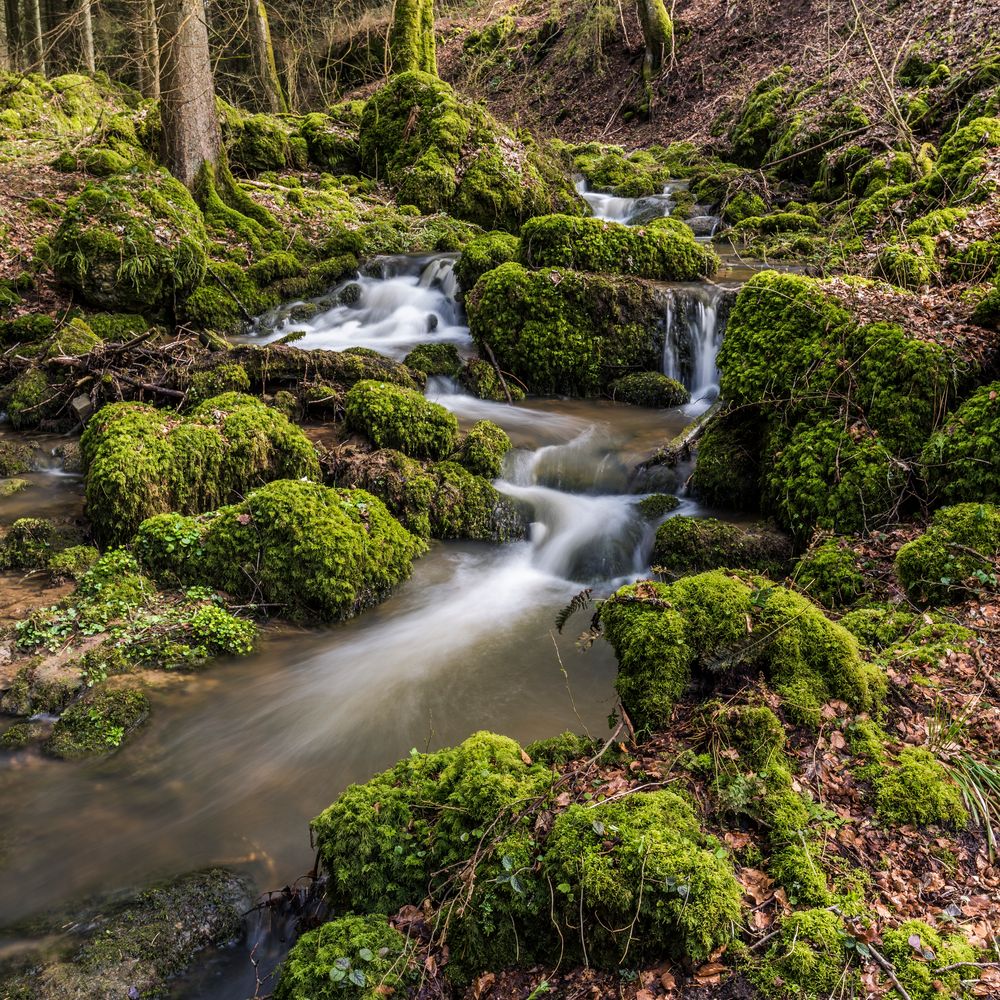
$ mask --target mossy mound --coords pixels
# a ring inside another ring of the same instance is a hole
[[[126,313],[145,313],[168,309],[191,293],[204,280],[207,263],[207,238],[201,213],[187,189],[163,170],[136,177],[113,177],[101,183],[90,184],[67,202],[66,210],[53,240],[54,268],[58,277],[72,287],[86,302],[99,308]]]
[[[765,997],[778,998],[793,995],[804,1000],[822,1000],[845,987],[845,968],[849,962],[848,941],[841,918],[827,909],[809,909],[790,914],[783,919],[775,940],[766,952],[760,965],[752,969],[751,978]],[[856,975],[848,972],[846,976],[848,984],[857,979]]]
[[[610,221],[561,215],[549,215],[528,220],[522,227],[519,252],[521,263],[531,267],[562,267],[591,272],[628,274],[646,278],[670,281],[692,281],[715,274],[719,263],[714,251],[697,242],[691,229],[682,222],[669,218],[656,219],[641,227],[633,227]]]
[[[940,277],[940,267],[936,258],[936,242],[934,238],[929,236],[915,236],[905,239],[894,237],[881,248],[876,259],[876,269],[888,281],[904,289],[916,290],[932,284]]]
[[[568,929],[584,911],[587,955],[600,967],[616,968],[630,927],[640,928],[632,943],[638,959],[663,953],[700,960],[729,939],[740,908],[740,891],[727,858],[700,829],[691,806],[673,792],[641,793],[591,808],[573,806],[557,816],[544,845],[533,829],[533,810],[543,807],[552,790],[553,772],[531,761],[516,743],[504,737],[479,732],[454,749],[411,756],[365,784],[352,786],[311,824],[323,866],[329,874],[332,901],[362,912],[393,912],[413,899],[431,898],[436,908],[436,930],[445,933],[451,956],[451,975],[462,981],[481,971],[558,958],[561,939],[574,956],[580,951]],[[453,876],[474,864],[476,878],[467,884]],[[608,830],[615,837],[613,850],[607,849]]]
[[[138,403],[112,404],[102,409],[89,423],[80,442],[86,477],[86,503],[96,537],[103,543],[127,541],[146,517],[171,510],[188,515],[210,510],[268,480],[290,478],[319,478],[319,465],[315,450],[304,434],[283,415],[253,397],[230,393],[204,401],[186,417]]]
[[[859,568],[857,557],[846,539],[829,538],[812,548],[800,558],[792,575],[797,586],[813,600],[827,608],[841,608],[853,604],[864,594],[865,580]]]
[[[640,372],[623,376],[613,381],[609,387],[611,398],[619,402],[652,408],[671,408],[683,405],[690,401],[690,393],[680,382],[658,372]]]
[[[959,789],[931,751],[922,747],[905,747],[900,753],[895,765],[887,768],[882,776],[875,781],[877,813],[882,821],[892,825],[921,825],[938,824],[961,830],[968,821],[968,814],[963,804]]]
[[[971,965],[963,967],[962,963],[974,963],[978,960],[976,950],[961,933],[945,935],[921,921],[909,920],[897,927],[884,931],[882,950],[887,960],[892,962],[898,979],[913,1000],[935,1000],[943,994],[962,995],[964,991],[962,980],[972,978],[975,969]]]
[[[72,705],[61,715],[43,746],[44,752],[55,757],[70,759],[111,752],[119,747],[148,716],[150,708],[148,697],[138,688],[99,689]]]
[[[1000,508],[992,504],[966,503],[938,510],[925,533],[901,547],[896,555],[895,568],[897,576],[912,599],[937,604],[957,603],[976,593],[994,592],[1000,589],[996,576],[997,559],[1000,555]]]
[[[725,411],[712,419],[698,445],[695,468],[689,481],[692,493],[709,506],[730,510],[755,512],[760,509],[763,453],[768,427],[767,419],[753,408],[742,408],[737,411]]]
[[[799,595],[764,581],[749,585],[718,571],[685,578],[669,585],[646,582],[624,587],[601,606],[600,613],[606,636],[615,651],[619,666],[616,687],[631,718],[642,728],[653,731],[667,727],[674,703],[685,691],[694,673],[707,680],[737,669],[764,673],[784,702],[787,713],[806,724],[819,725],[821,705],[836,696],[859,710],[874,711],[883,699],[887,682],[880,670],[860,659],[856,640],[849,632],[828,620],[811,602]]]
[[[773,578],[783,577],[791,557],[791,541],[786,535],[764,524],[743,526],[708,518],[679,516],[668,519],[658,528],[652,555],[652,564],[673,576],[725,568],[746,569],[768,574]]]
[[[517,260],[519,255],[520,241],[518,237],[504,232],[491,232],[475,238],[463,247],[462,253],[454,266],[454,274],[464,292],[470,291],[482,275],[504,263]]]
[[[174,513],[156,515],[140,525],[135,546],[143,565],[159,580],[208,585],[261,604],[296,619],[330,621],[348,617],[380,601],[410,573],[412,559],[424,551],[424,543],[404,529],[377,498],[362,490],[332,489],[311,482],[278,480],[249,493],[243,501],[194,518]]]
[[[15,476],[33,470],[35,450],[28,444],[14,440],[0,438],[0,476],[7,477]]]
[[[502,381],[494,365],[481,359],[475,358],[469,360],[460,372],[459,379],[461,385],[477,398],[500,402],[515,402],[525,398],[525,392],[519,385],[507,380]]]
[[[345,414],[349,427],[367,436],[377,447],[397,449],[412,457],[438,459],[444,458],[454,450],[458,435],[458,423],[456,417],[442,406],[429,401],[418,392],[384,382],[365,380],[353,385],[345,398]]]
[[[652,158],[647,151],[641,150],[629,154],[621,147],[603,145],[593,141],[571,149],[574,166],[594,190],[611,193],[620,197],[641,198],[661,193],[669,180],[674,176],[666,166]]]
[[[946,424],[928,440],[921,454],[921,464],[932,494],[939,502],[976,501],[1000,502],[1000,390],[1000,381],[978,388],[949,418]]]
[[[299,938],[282,964],[273,996],[275,1000],[334,1000],[339,997],[354,1000],[375,1000],[403,989],[418,977],[414,957],[415,943],[391,927],[385,914],[372,914],[364,916],[347,915],[324,924]]]
[[[459,453],[459,462],[473,474],[490,479],[497,479],[501,474],[504,458],[512,446],[510,438],[502,428],[488,420],[483,420],[475,423],[463,438]]]
[[[398,75],[368,100],[361,122],[359,152],[363,169],[373,176],[388,182],[396,191],[399,204],[413,204],[426,214],[443,211],[486,228],[514,231],[529,217],[562,211],[583,213],[584,205],[557,162],[537,148],[525,144],[502,126],[482,107],[460,100],[448,84],[424,72],[408,72]]]
[[[513,373],[531,392],[540,394],[595,395],[626,370],[654,371],[660,365],[663,343],[662,308],[652,286],[635,280],[556,269],[531,271],[516,263],[508,263],[486,273],[466,299],[472,336],[481,349],[491,348],[501,369]]]
[[[456,347],[452,344],[440,343],[429,343],[419,345],[407,354],[403,361],[406,366],[422,372],[428,376],[444,376],[455,378],[460,374],[462,363]]]
[[[996,189],[996,181],[984,178],[991,157],[1000,146],[1000,117],[975,119],[954,131],[942,145],[934,171],[925,183],[931,194],[944,194],[950,202],[976,203],[987,199]]]

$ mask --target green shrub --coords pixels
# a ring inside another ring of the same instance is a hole
[[[690,399],[690,393],[681,383],[658,372],[640,372],[623,376],[613,381],[609,386],[610,395],[614,400],[632,405],[654,408],[672,408],[686,404]]]
[[[454,415],[438,404],[430,402],[418,392],[388,383],[371,380],[356,382],[345,398],[345,413],[348,425],[354,430],[366,434],[377,447],[397,449],[412,457],[441,459],[454,450],[458,434],[458,423]]]
[[[749,569],[778,578],[783,577],[791,555],[791,543],[787,536],[763,524],[743,526],[708,518],[679,516],[668,519],[658,528],[652,555],[653,565],[675,575],[725,568]]]

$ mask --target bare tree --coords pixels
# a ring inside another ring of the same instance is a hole
[[[160,17],[160,66],[162,135],[161,156],[171,172],[189,188],[193,188],[203,166],[216,167],[220,158],[221,141],[210,58],[207,27],[203,0],[164,0]]]
[[[81,57],[84,67],[89,73],[94,74],[96,67],[92,9],[92,0],[80,0]]]
[[[248,16],[250,31],[250,38],[256,75],[264,90],[264,100],[266,109],[272,113],[288,112],[288,105],[283,94],[277,70],[267,10],[265,0],[248,0]]]
[[[31,54],[30,59],[30,68],[44,75],[46,71],[46,62],[40,0],[27,0],[26,9],[29,23],[30,43]]]

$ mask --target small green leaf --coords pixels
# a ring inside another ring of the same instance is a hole
[[[366,978],[362,970],[358,968],[352,969],[348,977],[349,981],[360,988],[364,987],[366,983]]]
[[[604,835],[606,829],[604,823],[599,820],[595,820],[592,825],[594,832],[598,834],[599,836]]]
[[[502,863],[504,870],[508,872],[512,871],[513,867],[513,861],[510,857],[505,855],[502,859]]]
[[[334,967],[339,970],[346,970],[350,969],[351,965],[350,959],[345,957],[339,957],[334,962]]]
[[[366,962],[372,962],[374,959],[374,954],[369,948],[361,948],[358,953],[360,959]]]
[[[347,974],[345,970],[344,970],[335,967],[330,970],[330,979],[334,982],[340,982],[344,980]]]

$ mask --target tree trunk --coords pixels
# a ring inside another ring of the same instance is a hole
[[[392,24],[389,37],[389,70],[392,75],[416,70],[437,75],[435,43],[433,0],[395,0]]]
[[[31,44],[30,69],[45,75],[46,71],[46,65],[40,0],[27,0],[27,11]]]
[[[12,70],[20,70],[23,65],[22,51],[23,41],[21,13],[21,6],[18,0],[3,0],[3,9],[6,47],[8,62],[8,68]]]
[[[637,0],[638,13],[645,41],[645,51],[642,75],[644,82],[648,85],[653,78],[659,74],[662,69],[666,47],[671,43],[673,35],[673,27],[663,0]]]
[[[250,37],[256,75],[264,90],[265,109],[274,114],[288,112],[288,106],[283,93],[278,75],[265,0],[248,0],[249,5],[248,14],[250,29]]]
[[[211,67],[207,28],[203,0],[164,0],[160,21],[162,159],[174,175],[192,189],[203,166],[217,167],[220,155],[221,141]]]
[[[140,91],[145,98],[160,99],[160,56],[154,0],[140,0],[138,38],[140,53]]]
[[[6,2],[0,6],[0,71],[5,72],[9,71],[12,67],[11,55],[9,47],[7,21],[7,13]]]
[[[89,74],[93,74],[96,70],[94,38],[91,0],[80,0],[81,36],[81,53],[83,65]]]

